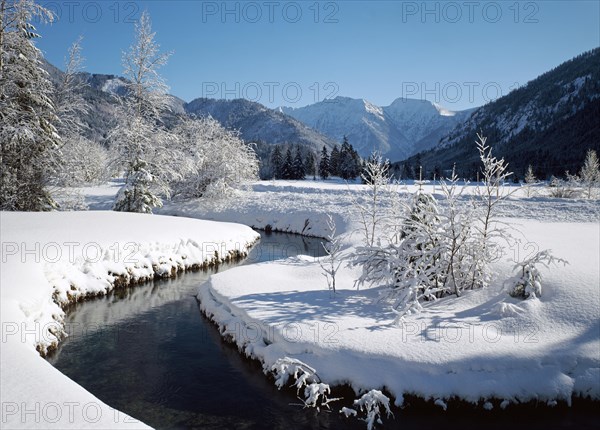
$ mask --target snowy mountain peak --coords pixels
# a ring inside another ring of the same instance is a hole
[[[452,117],[456,115],[456,112],[449,110],[440,105],[436,103],[432,103],[433,107],[434,106],[441,116],[445,116]]]
[[[118,76],[114,78],[110,78],[106,80],[102,87],[102,91],[111,94],[118,95],[122,95],[124,94],[126,82]]]
[[[378,106],[366,100],[339,96],[331,100],[327,100],[300,108],[280,108],[281,112],[286,113],[327,136],[339,142],[345,135],[362,156],[368,156],[374,149],[393,160],[399,160],[438,144],[439,139],[467,116],[460,113],[456,113],[425,100],[399,98],[386,107]]]
[[[363,99],[362,101],[364,106],[365,111],[374,115],[376,115],[382,118],[383,118],[384,114],[383,109],[373,104],[368,101]]]

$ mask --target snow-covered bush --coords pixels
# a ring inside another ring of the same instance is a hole
[[[254,149],[240,138],[238,133],[227,130],[221,126],[219,122],[210,117],[198,119],[182,119],[175,131],[179,139],[179,150],[182,154],[185,173],[181,178],[171,184],[173,195],[184,198],[205,197],[221,197],[231,194],[231,190],[238,189],[251,181],[258,179],[258,161]]]
[[[358,399],[354,401],[354,404],[358,409],[367,415],[362,419],[367,423],[367,429],[372,430],[376,423],[382,425],[383,423],[381,419],[382,413],[385,412],[387,417],[394,416],[390,409],[390,399],[381,392],[381,391],[373,389],[363,395]],[[346,414],[351,414],[350,410],[347,409]]]
[[[291,377],[295,380],[291,385],[296,387],[298,396],[303,388],[304,398],[298,397],[303,403],[305,407],[315,407],[318,411],[322,407],[327,407],[329,410],[329,403],[340,400],[339,398],[329,398],[330,390],[329,385],[322,383],[316,372],[313,368],[299,360],[288,357],[278,359],[271,367],[265,365],[263,369],[265,373],[270,371],[273,375],[275,379],[275,385],[280,389],[286,385]]]
[[[514,297],[525,298],[523,299],[540,297],[542,293],[542,276],[537,266],[540,264],[549,267],[554,264],[561,263],[567,265],[567,261],[553,256],[550,250],[542,250],[526,260],[515,265],[514,270],[518,271],[518,275],[510,281],[512,285],[509,290],[509,294]]]
[[[566,180],[555,177],[551,178],[548,188],[548,193],[550,197],[559,198],[577,198],[580,194],[580,188],[581,186],[579,177],[575,175],[570,175],[569,172],[566,172]]]

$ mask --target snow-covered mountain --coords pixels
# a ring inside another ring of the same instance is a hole
[[[280,144],[298,144],[307,146],[318,153],[324,145],[331,149],[335,143],[333,141],[295,119],[277,110],[270,109],[258,103],[243,99],[223,100],[200,98],[192,101],[184,106],[186,111],[197,116],[211,116],[222,124],[225,128],[238,130],[245,141],[252,142],[258,142],[271,145]]]
[[[334,140],[340,142],[345,135],[362,156],[366,157],[374,150],[393,160],[402,160],[419,151],[430,148],[459,123],[465,120],[472,111],[452,112],[425,100],[420,100],[399,98],[389,106],[383,107],[377,106],[364,99],[354,99],[346,97],[338,97],[301,108],[282,107],[278,110],[297,119]]]
[[[488,143],[492,144],[498,156],[503,157],[509,162],[510,170],[521,178],[530,163],[540,178],[563,174],[567,169],[572,173],[578,171],[588,149],[600,150],[600,48],[596,48],[562,64],[506,95],[480,108],[443,138],[434,149],[419,154],[406,162],[410,167],[420,163],[428,172],[435,169],[448,170],[455,164],[460,176],[475,177],[479,162],[474,143],[477,132],[482,131],[488,138]]]

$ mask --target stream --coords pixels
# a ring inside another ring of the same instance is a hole
[[[101,298],[75,305],[68,313],[66,320],[68,336],[48,359],[55,367],[106,403],[156,428],[248,429],[335,428],[350,426],[362,429],[364,424],[338,416],[337,409],[331,413],[303,409],[293,392],[280,392],[263,373],[259,363],[244,358],[233,345],[223,341],[217,328],[200,312],[195,296],[199,285],[207,280],[211,274],[243,264],[250,264],[284,258],[300,254],[316,256],[324,255],[320,239],[280,233],[261,233],[261,240],[243,262],[222,265],[206,272],[188,272],[174,279],[157,281],[117,291]]]
[[[224,265],[206,272],[188,272],[174,279],[156,281],[143,285],[116,291],[104,297],[74,305],[66,317],[67,331],[70,335],[48,359],[56,368],[109,405],[157,429],[366,429],[365,423],[355,418],[348,419],[337,413],[342,405],[351,406],[352,392],[341,405],[334,403],[331,411],[304,409],[292,390],[278,391],[271,380],[263,374],[260,363],[248,359],[238,352],[237,347],[223,340],[217,328],[200,311],[195,296],[199,286],[214,273],[243,265],[300,255],[323,256],[321,239],[278,233],[261,233],[261,240],[243,262]],[[386,428],[414,429],[436,427],[470,429],[541,428],[592,428],[598,415],[594,405],[578,410],[563,408],[527,408],[521,411],[492,413],[467,407],[450,408],[447,413],[432,407],[414,407],[396,412],[396,420],[386,420]]]

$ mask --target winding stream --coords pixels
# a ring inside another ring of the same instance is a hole
[[[303,409],[292,392],[278,391],[271,380],[266,377],[258,363],[244,358],[233,345],[223,341],[217,329],[199,310],[195,295],[199,285],[217,270],[222,271],[241,264],[249,264],[301,254],[317,256],[322,254],[321,240],[296,235],[263,233],[261,241],[244,262],[223,266],[208,272],[187,273],[175,279],[155,282],[116,292],[105,297],[76,305],[67,316],[67,331],[71,334],[48,360],[58,369],[109,405],[156,428],[183,429],[366,429],[365,423],[355,419],[346,419],[337,412],[341,406],[334,404],[332,412]],[[502,429],[524,425],[528,428],[587,428],[598,414],[586,408],[582,411],[541,409],[534,412],[528,409],[509,414],[451,408],[448,412],[415,405],[401,412],[386,428],[421,428]]]
[[[288,234],[262,234],[261,240],[244,262],[223,266],[208,272],[187,273],[173,280],[158,281],[120,291],[102,298],[73,306],[67,317],[67,330],[70,335],[48,360],[58,369],[106,403],[156,428],[233,428],[237,429],[268,428],[338,428],[352,423],[334,413],[317,413],[302,408],[293,394],[279,391],[264,375],[259,364],[243,358],[236,347],[223,341],[216,327],[201,314],[194,296],[200,284],[208,279],[211,274],[239,265],[267,261],[300,254],[318,256],[322,254],[321,240]],[[356,428],[364,428],[363,424],[355,423]]]

